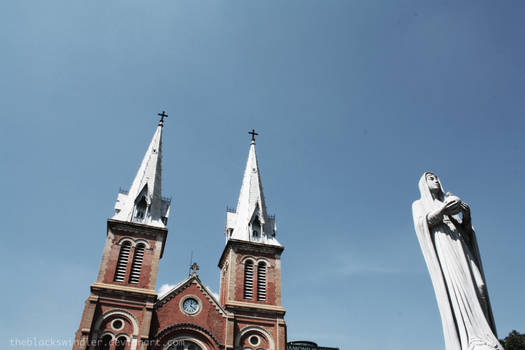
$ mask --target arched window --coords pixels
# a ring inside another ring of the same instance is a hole
[[[117,263],[114,281],[120,282],[124,282],[127,268],[127,265],[129,257],[131,247],[131,243],[128,241],[126,241],[122,243]]]
[[[116,343],[115,350],[125,350],[126,345],[127,341],[127,338],[123,336],[121,336],[117,339]]]
[[[129,281],[131,283],[136,284],[139,282],[141,270],[145,249],[145,245],[141,243],[135,247],[135,251],[132,263],[131,271]]]
[[[258,265],[257,270],[257,300],[262,301],[266,300],[266,263],[261,261]]]
[[[201,347],[194,342],[186,339],[176,339],[171,341],[172,345],[167,349],[169,350],[202,350]]]
[[[253,295],[253,281],[254,265],[253,261],[249,260],[248,259],[245,263],[244,278],[244,298],[247,299],[252,299]]]
[[[111,335],[107,334],[99,341],[99,344],[98,349],[101,350],[109,350],[112,338]]]
[[[187,346],[187,349],[190,350],[200,350],[200,347],[197,345],[193,343],[189,343]]]

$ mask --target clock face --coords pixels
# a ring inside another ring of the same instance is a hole
[[[198,301],[193,298],[187,298],[183,303],[183,309],[186,313],[191,314],[192,314],[196,313],[199,309],[199,305]]]

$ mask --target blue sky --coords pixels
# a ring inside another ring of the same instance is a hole
[[[0,84],[2,191],[3,242],[1,246],[4,308],[0,320],[0,341],[4,349],[12,338],[71,339],[78,326],[84,302],[97,273],[106,235],[106,219],[110,217],[119,187],[129,187],[154,130],[159,110],[169,112],[164,135],[164,194],[173,197],[167,245],[159,270],[158,287],[185,279],[191,251],[201,267],[200,278],[217,292],[219,271],[216,265],[224,245],[225,208],[236,204],[249,145],[249,129],[260,131],[257,148],[269,211],[276,214],[279,240],[287,247],[283,255],[283,295],[289,340],[308,339],[343,349],[444,349],[441,325],[430,279],[412,226],[411,202],[419,197],[417,182],[423,171],[434,170],[441,178],[445,188],[470,203],[500,338],[514,329],[525,331],[524,231],[523,227],[525,99],[524,1],[351,1],[333,0],[129,1],[16,1],[0,3]]]

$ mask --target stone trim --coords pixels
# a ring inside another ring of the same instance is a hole
[[[100,326],[105,319],[114,315],[118,315],[128,319],[133,326],[133,332],[131,341],[130,350],[136,350],[137,346],[137,339],[139,331],[139,325],[137,320],[133,314],[125,310],[119,309],[114,309],[109,311],[108,311],[100,316],[97,320],[94,325],[93,339],[99,339]],[[112,334],[114,340],[115,338],[114,334],[111,332],[106,332],[102,334],[108,333]]]
[[[129,222],[112,219],[108,219],[108,226],[115,230],[120,232],[124,232],[139,233],[149,235],[155,235],[160,232],[168,233],[166,232],[169,231],[165,228],[148,225],[135,222]]]
[[[96,282],[95,283],[91,285],[91,290],[99,288],[102,289],[107,289],[117,291],[129,292],[134,293],[153,296],[157,297],[157,293],[153,290],[141,288],[132,287],[116,285],[108,284],[104,283]]]
[[[212,333],[206,329],[200,326],[190,323],[177,323],[179,324],[174,324],[166,327],[156,334],[152,339],[159,340],[171,332],[171,331],[183,329],[189,329],[198,331],[205,334],[213,340],[217,346],[224,348],[224,345],[220,343],[216,337]]]
[[[121,245],[125,242],[127,241],[130,242],[131,246],[131,247],[135,247],[139,244],[141,243],[144,244],[146,249],[148,250],[152,250],[151,246],[148,241],[141,238],[135,239],[132,238],[128,236],[124,236],[115,244],[117,245]]]
[[[267,305],[265,304],[253,303],[234,301],[228,301],[225,306],[228,307],[238,307],[243,308],[260,309],[270,311],[282,312],[283,314],[287,311],[281,306]]]
[[[207,346],[201,341],[195,338],[186,336],[179,336],[181,337],[177,337],[170,340],[175,341],[181,341],[179,340],[187,341],[195,343],[203,350],[208,350],[208,346]],[[173,345],[169,343],[168,343],[161,349],[163,350],[167,350]]]
[[[132,340],[130,336],[124,333],[119,333],[114,336],[115,339],[117,339],[121,337],[125,337],[127,341],[127,342],[131,343]]]
[[[107,222],[108,234],[111,230],[111,232],[117,232],[121,234],[127,235],[132,234],[141,234],[153,237],[158,241],[161,237],[162,242],[162,246],[160,254],[160,258],[162,258],[164,250],[166,240],[168,232],[167,228],[152,226],[139,223],[132,222],[128,222],[112,219],[108,219]]]
[[[254,242],[248,242],[240,240],[233,239],[229,239],[223,251],[219,260],[218,267],[222,269],[223,264],[227,253],[230,249],[241,249],[249,251],[253,251],[260,255],[261,253],[274,254],[280,255],[284,250],[284,246],[277,246]]]
[[[280,317],[270,316],[262,316],[260,315],[254,316],[246,314],[240,314],[240,313],[236,315],[236,321],[249,322],[252,320],[268,326],[272,326],[275,322],[280,322],[282,321],[284,325],[284,318]]]
[[[227,316],[227,312],[226,312],[215,298],[208,290],[206,286],[205,286],[201,283],[196,283],[197,286],[206,297],[209,302],[216,307],[214,308],[225,317]],[[197,279],[199,282],[201,281]]]
[[[161,307],[183,291],[185,289],[192,284],[190,279],[186,280],[188,281],[184,281],[177,286],[171,291],[158,300],[155,304],[154,307],[155,310]]]
[[[235,349],[240,349],[240,342],[242,337],[247,333],[251,331],[257,332],[261,333],[266,337],[269,344],[269,350],[275,350],[275,343],[273,338],[267,330],[261,327],[257,326],[248,326],[244,328],[238,333],[238,334],[235,340]]]

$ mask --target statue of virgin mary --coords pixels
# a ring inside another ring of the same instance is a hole
[[[425,172],[419,182],[421,198],[413,203],[412,207],[415,229],[432,281],[442,321],[446,350],[504,350],[497,338],[496,329],[488,295],[476,237],[472,226],[469,206],[459,198],[445,193],[438,177],[430,172]]]

